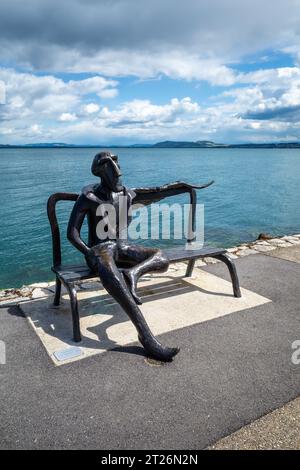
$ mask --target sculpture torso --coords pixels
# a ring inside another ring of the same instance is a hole
[[[115,216],[110,219],[109,215],[105,217],[105,222],[109,225],[107,233],[110,233],[109,240],[118,239],[120,234],[119,231],[119,216],[123,206],[127,216],[127,225],[129,225],[132,217],[128,214],[129,210],[132,205],[132,201],[135,196],[135,192],[132,190],[125,187],[119,192],[108,192],[103,190],[99,184],[84,187],[78,201],[80,207],[85,213],[88,219],[89,235],[88,245],[93,246],[108,240],[108,236],[99,238],[97,234],[97,225],[104,219],[106,205],[110,205],[115,210]],[[115,232],[115,236],[111,235]],[[101,211],[101,206],[104,209]]]

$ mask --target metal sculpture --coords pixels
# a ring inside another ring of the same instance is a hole
[[[132,204],[142,204],[147,205],[167,197],[188,192],[192,194],[197,189],[201,189],[211,185],[213,181],[201,186],[196,186],[181,182],[176,182],[157,187],[128,189],[122,184],[120,167],[117,156],[107,152],[100,152],[94,158],[91,169],[93,175],[100,177],[100,183],[84,187],[73,208],[69,221],[67,235],[70,242],[85,256],[87,264],[93,272],[98,274],[105,289],[120,305],[128,315],[138,332],[138,337],[146,352],[150,356],[161,361],[170,361],[179,351],[178,347],[165,347],[155,338],[146,322],[139,306],[142,302],[136,291],[138,278],[147,273],[168,271],[169,260],[160,249],[150,248],[132,244],[120,238],[119,214],[121,209],[120,202],[125,200],[127,213]],[[101,211],[101,207],[111,204],[117,215],[115,220],[116,224],[110,224],[108,217],[107,237],[98,238],[97,225],[105,216]],[[87,217],[89,230],[88,244],[84,242],[79,234],[85,217]],[[131,220],[128,215],[128,225]]]

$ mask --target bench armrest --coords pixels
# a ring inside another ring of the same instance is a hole
[[[49,198],[47,202],[47,213],[51,229],[52,239],[53,261],[53,266],[57,266],[61,265],[61,251],[60,232],[58,223],[56,215],[56,203],[59,201],[76,201],[79,195],[75,193],[53,193]]]

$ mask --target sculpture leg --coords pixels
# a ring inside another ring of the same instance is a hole
[[[77,294],[76,288],[75,288],[74,284],[66,284],[66,287],[68,291],[70,298],[71,308],[73,327],[73,338],[75,342],[80,342],[81,340],[80,323],[78,307]]]
[[[213,256],[217,259],[218,259],[226,264],[229,270],[232,282],[234,295],[235,297],[239,298],[241,297],[241,293],[239,283],[239,281],[235,265],[234,263],[227,254],[219,254],[221,255]]]
[[[115,263],[114,256],[116,252],[116,247],[113,247],[112,244],[108,244],[106,248],[101,247],[97,254],[98,260],[98,267],[100,279],[107,292],[117,301],[127,314],[136,328],[138,333],[139,340],[149,355],[161,361],[170,361],[178,352],[180,348],[173,348],[165,347],[155,338],[145,320],[142,313],[133,298],[129,290],[122,274],[117,267]]]
[[[53,304],[54,306],[58,306],[60,304],[61,288],[61,282],[57,275],[56,279],[55,292],[55,294]]]
[[[122,271],[125,275],[128,282],[130,290],[137,304],[142,304],[141,300],[138,296],[136,292],[138,279],[143,275],[152,272],[164,272],[168,270],[169,265],[169,261],[161,250],[134,245],[127,244],[123,242],[122,244],[118,244],[118,259],[121,261],[127,261],[135,263],[134,266],[128,269],[122,269]]]

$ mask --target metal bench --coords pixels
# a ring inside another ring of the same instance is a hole
[[[51,228],[52,237],[53,259],[53,265],[51,269],[55,273],[56,279],[56,283],[54,299],[54,306],[58,306],[60,302],[62,283],[66,288],[70,298],[73,326],[73,337],[75,342],[81,342],[80,321],[77,298],[77,293],[75,283],[82,280],[97,278],[98,276],[85,265],[62,265],[60,234],[59,226],[56,215],[56,203],[59,201],[76,201],[79,194],[71,193],[55,193],[49,197],[47,205],[47,212]],[[235,266],[232,260],[227,254],[225,249],[210,247],[206,247],[199,249],[186,249],[182,247],[178,247],[163,250],[171,263],[184,261],[188,261],[185,277],[191,277],[196,260],[206,257],[210,257],[215,258],[225,263],[229,270],[233,287],[233,293],[235,297],[241,297],[239,282]],[[196,205],[195,192],[191,196],[192,211],[190,211],[191,225],[194,231],[195,225],[195,203]]]

